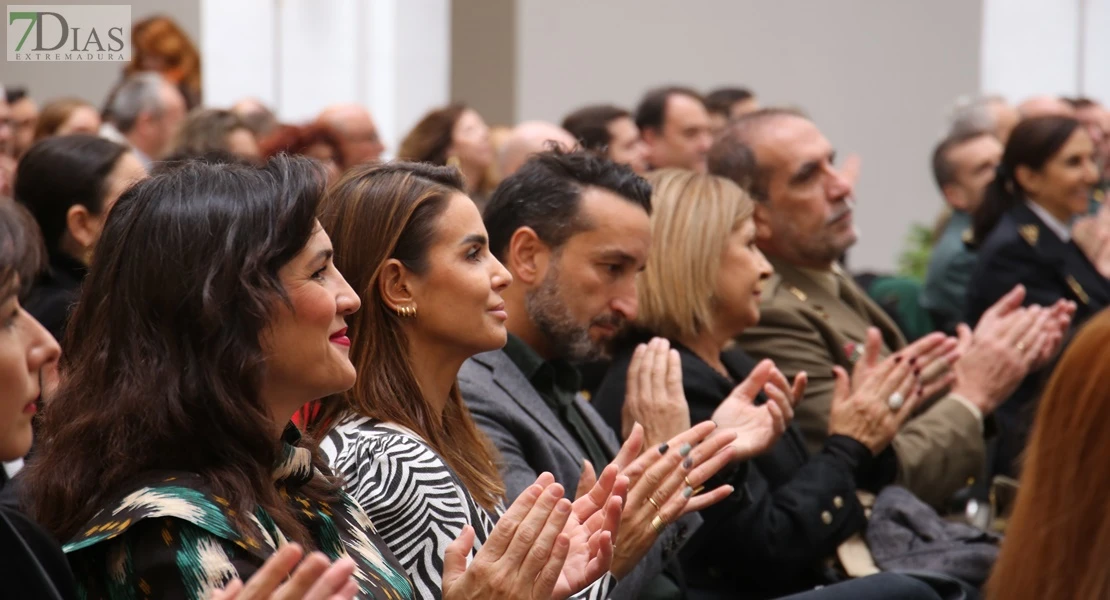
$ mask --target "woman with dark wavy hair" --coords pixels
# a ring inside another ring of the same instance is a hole
[[[87,597],[205,598],[224,585],[255,574],[272,555],[296,562],[301,550],[286,550],[291,543],[315,552],[303,564],[342,597],[412,599],[413,586],[366,516],[330,475],[321,457],[289,422],[294,411],[308,401],[344,391],[356,381],[345,320],[359,308],[359,298],[333,266],[331,242],[315,218],[324,176],[309,160],[279,156],[260,169],[238,164],[186,163],[136,185],[120,198],[106,225],[104,250],[95,256],[71,324],[80,334],[68,338],[61,387],[45,412],[39,447],[26,475],[27,504],[38,521],[63,543],[79,584]],[[514,527],[541,534],[523,541],[510,529],[501,533],[502,544],[465,568],[469,534],[464,531],[444,569],[452,598],[497,595],[490,568],[526,575],[528,588],[553,580],[566,556],[558,518],[548,518],[558,504],[539,490],[517,509]],[[520,549],[535,541],[535,553]]]

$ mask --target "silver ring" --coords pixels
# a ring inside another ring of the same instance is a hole
[[[897,411],[903,406],[904,402],[904,396],[899,392],[893,392],[888,398],[887,403],[889,408],[893,411]]]

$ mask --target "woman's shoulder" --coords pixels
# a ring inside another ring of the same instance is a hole
[[[411,456],[428,455],[439,457],[429,443],[418,433],[400,424],[379,421],[365,417],[355,416],[341,421],[327,436],[321,444],[321,449],[333,466],[342,464],[348,461],[364,458],[367,453],[377,456],[398,454]]]
[[[135,532],[137,524],[156,519],[182,521],[216,538],[241,547],[261,550],[263,542],[272,547],[276,544],[275,540],[256,540],[243,534],[233,523],[229,516],[231,502],[213,491],[199,475],[188,473],[165,472],[146,476],[109,500],[102,507],[63,548],[67,554],[77,552],[109,540],[120,538]]]

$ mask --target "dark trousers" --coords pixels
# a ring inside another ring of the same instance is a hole
[[[789,596],[786,600],[944,600],[929,584],[915,578],[895,573],[881,573],[875,575],[849,581]]]

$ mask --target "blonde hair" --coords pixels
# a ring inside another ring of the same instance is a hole
[[[722,253],[732,232],[754,213],[754,204],[747,192],[726,178],[679,169],[665,169],[651,173],[646,177],[653,187],[651,220],[653,247],[637,287],[639,308],[638,324],[661,336],[676,339],[697,335],[713,327],[712,309]]]

